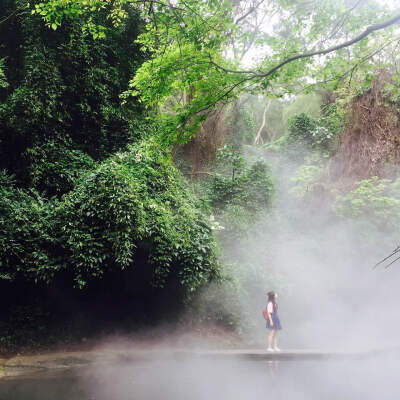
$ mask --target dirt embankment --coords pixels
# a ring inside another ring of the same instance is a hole
[[[356,182],[373,176],[384,177],[389,177],[394,174],[400,164],[400,103],[394,99],[393,92],[388,91],[388,85],[391,79],[387,73],[382,73],[374,82],[370,90],[354,98],[350,104],[350,112],[347,125],[341,135],[337,154],[332,158],[329,168],[330,181],[336,183],[342,187],[348,187]]]

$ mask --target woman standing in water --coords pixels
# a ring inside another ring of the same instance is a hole
[[[277,336],[278,330],[282,329],[279,318],[277,312],[278,307],[276,301],[278,296],[275,292],[271,291],[267,294],[268,296],[268,300],[266,309],[267,313],[267,317],[266,326],[270,331],[268,338],[268,351],[280,351],[277,345]]]

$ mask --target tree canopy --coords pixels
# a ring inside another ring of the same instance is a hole
[[[228,102],[242,91],[261,91],[280,96],[295,91],[311,82],[334,82],[364,66],[369,57],[376,55],[395,38],[388,34],[400,20],[400,13],[384,7],[374,0],[329,0],[315,1],[275,0],[245,1],[185,0],[173,2],[165,0],[155,1],[110,0],[104,1],[69,0],[64,2],[54,0],[31,4],[33,13],[41,15],[49,27],[56,29],[66,20],[80,19],[83,30],[91,33],[95,39],[107,36],[106,20],[116,26],[123,24],[129,9],[136,9],[146,23],[146,31],[139,36],[138,41],[149,58],[132,77],[129,89],[122,96],[127,103],[133,97],[138,97],[147,107],[158,107],[165,132],[165,139],[171,142],[185,141],[192,136],[208,112],[222,103]]]

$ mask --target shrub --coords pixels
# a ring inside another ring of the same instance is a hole
[[[273,185],[268,166],[264,161],[256,161],[251,166],[247,165],[239,153],[229,146],[225,146],[218,152],[219,169],[220,173],[215,174],[209,186],[209,196],[212,208],[223,210],[229,205],[240,205],[252,211],[256,211],[267,207],[271,204],[271,200],[273,191]]]
[[[387,227],[397,229],[400,219],[400,195],[399,191],[400,183],[400,178],[393,182],[387,179],[381,179],[377,177],[373,177],[359,182],[356,188],[343,196],[339,196],[336,205],[336,210],[339,215],[343,217],[362,220],[363,219],[367,220],[379,227]]]
[[[36,192],[29,192],[15,188],[13,179],[4,172],[0,173],[0,255],[1,279],[13,280],[22,275],[25,279],[36,281],[52,275],[62,262],[60,256],[56,253],[59,232],[54,231],[55,226],[54,211],[57,204],[56,200],[49,202],[44,199]]]
[[[293,195],[299,198],[303,198],[310,190],[312,185],[315,181],[317,177],[321,174],[322,170],[321,166],[313,165],[301,165],[296,172],[295,176],[290,180],[294,184],[290,191]]]
[[[65,140],[61,142],[50,140],[42,145],[30,148],[26,153],[29,157],[30,163],[29,171],[32,185],[37,190],[44,193],[50,197],[55,195],[60,196],[72,189],[80,174],[94,167],[94,161],[90,156],[76,149],[74,149],[70,140]]]
[[[153,139],[130,147],[128,152],[117,154],[98,165],[95,169],[81,176],[74,189],[59,200],[45,200],[38,195],[13,188],[9,177],[2,175],[3,181],[7,181],[7,185],[2,185],[0,205],[0,252],[3,274],[10,279],[20,278],[30,281],[52,282],[60,273],[66,274],[76,286],[83,287],[92,280],[101,278],[106,271],[116,271],[124,269],[147,268],[149,281],[143,283],[162,288],[171,280],[176,280],[186,293],[192,292],[205,283],[218,277],[218,267],[215,243],[209,223],[196,200],[186,188],[183,178],[173,165],[167,150],[163,150]]]
[[[275,141],[265,146],[266,148],[277,151],[283,151],[288,152],[293,158],[300,158],[304,155],[302,150],[313,150],[319,152],[325,152],[331,150],[331,144],[337,136],[339,127],[335,125],[336,123],[333,116],[327,115],[317,120],[304,113],[293,116],[289,121],[289,133]]]
[[[288,139],[289,143],[300,143],[310,147],[313,143],[313,133],[317,127],[316,120],[306,114],[302,113],[295,116],[289,120],[289,135]]]
[[[257,161],[250,165],[246,164],[244,160],[236,150],[229,146],[225,146],[218,152],[218,171],[209,184],[207,193],[210,205],[217,217],[220,219],[228,234],[239,235],[243,234],[253,225],[255,215],[260,212],[269,208],[272,202],[274,187],[268,166],[264,161]]]

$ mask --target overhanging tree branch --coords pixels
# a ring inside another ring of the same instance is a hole
[[[377,49],[361,58],[359,61],[350,68],[346,70],[343,74],[338,77],[337,76],[326,79],[322,81],[318,81],[308,85],[295,92],[296,95],[310,89],[310,88],[321,85],[331,82],[336,81],[341,81],[345,78],[350,75],[350,77],[348,85],[350,85],[351,77],[354,72],[363,64],[381,52],[390,45],[396,41],[398,46],[400,43],[400,37],[396,37],[396,38],[385,43]]]
[[[335,46],[330,47],[326,49],[299,54],[295,56],[290,57],[286,59],[265,73],[261,73],[256,71],[243,71],[237,70],[237,71],[226,69],[220,66],[213,62],[211,63],[215,66],[226,72],[238,74],[250,74],[250,79],[257,78],[265,78],[271,75],[281,68],[287,64],[300,59],[309,58],[319,55],[325,55],[330,53],[350,46],[360,41],[368,36],[374,32],[384,29],[396,23],[400,22],[400,12],[390,19],[382,23],[372,25],[366,28],[364,32],[352,39]]]
[[[264,78],[269,76],[285,65],[296,60],[305,58],[309,58],[313,57],[317,55],[325,55],[332,52],[336,51],[340,49],[348,47],[360,41],[374,32],[380,30],[384,29],[400,21],[400,13],[394,17],[380,24],[372,25],[359,35],[354,38],[350,40],[340,44],[323,50],[305,53],[290,57],[285,60],[265,73],[261,74],[254,74],[254,77]]]
[[[374,269],[385,262],[386,261],[392,258],[392,257],[400,252],[400,246],[397,246],[395,250],[389,255],[382,260],[377,263],[373,268]],[[395,262],[400,259],[400,257],[395,258],[397,259],[392,260],[389,264],[384,267],[387,268]]]
[[[304,53],[286,59],[265,73],[261,73],[256,71],[238,71],[227,69],[213,62],[209,54],[210,62],[216,68],[228,73],[237,74],[243,74],[248,75],[234,84],[214,101],[194,113],[199,114],[210,109],[212,107],[225,98],[238,87],[244,83],[257,78],[265,78],[271,75],[285,65],[299,59],[308,58],[318,55],[324,55],[352,45],[360,41],[372,33],[376,31],[384,29],[400,21],[400,12],[390,19],[382,23],[372,25],[366,28],[364,32],[352,39],[340,44],[323,50]]]

